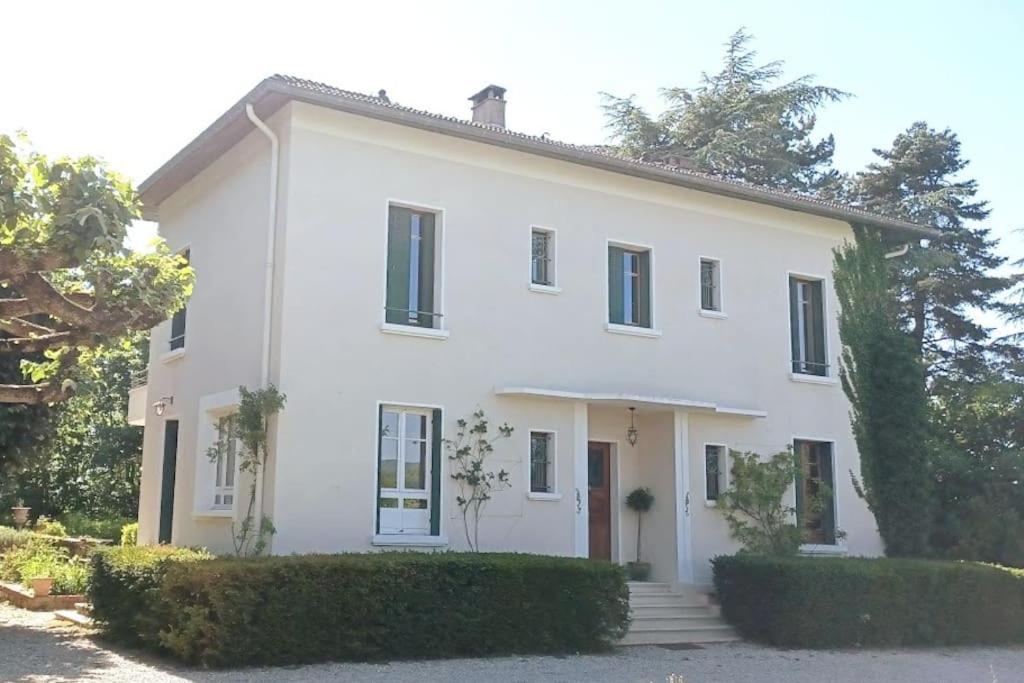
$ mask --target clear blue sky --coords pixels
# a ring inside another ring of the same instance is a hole
[[[786,60],[788,75],[815,74],[821,82],[855,93],[855,98],[829,107],[819,119],[819,130],[837,135],[837,166],[856,171],[871,159],[871,147],[888,146],[895,134],[917,119],[958,132],[970,170],[994,209],[989,225],[1003,241],[999,251],[1015,259],[1024,257],[1024,235],[1012,231],[1024,225],[1024,192],[1019,188],[1024,147],[1022,143],[1024,2],[873,1],[701,2],[631,0],[627,2],[345,2],[224,3],[207,1],[196,3],[16,3],[4,8],[5,89],[0,96],[0,132],[24,127],[44,152],[96,154],[140,181],[263,77],[280,71],[366,92],[384,88],[397,102],[460,116],[468,115],[467,96],[492,81],[507,88],[509,127],[575,142],[596,142],[605,138],[598,91],[638,95],[642,103],[657,109],[659,87],[694,85],[701,71],[718,68],[723,40],[740,25],[752,32],[762,58]]]

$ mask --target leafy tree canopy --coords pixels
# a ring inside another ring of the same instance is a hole
[[[757,53],[750,47],[752,37],[741,28],[727,40],[722,69],[716,74],[703,73],[697,88],[672,87],[661,90],[667,108],[656,118],[635,103],[635,96],[619,97],[603,92],[603,107],[614,144],[623,155],[640,160],[671,163],[680,156],[692,160],[701,170],[763,186],[805,192],[811,191],[835,175],[830,166],[835,144],[831,135],[817,141],[813,137],[817,111],[826,104],[848,96],[838,89],[815,83],[810,75],[783,82],[783,61],[756,64]]]
[[[64,401],[74,393],[76,364],[83,350],[115,341],[134,331],[147,330],[182,306],[191,292],[193,273],[182,258],[171,254],[162,242],[146,254],[129,251],[124,245],[127,228],[139,215],[139,202],[129,182],[92,157],[50,159],[5,136],[0,138],[0,356],[18,357],[30,383],[0,383],[0,403],[40,404]]]

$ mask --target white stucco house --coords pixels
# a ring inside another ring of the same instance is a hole
[[[636,522],[622,500],[633,487],[649,486],[657,497],[643,534],[654,580],[677,585],[710,584],[709,557],[736,549],[714,501],[727,482],[729,448],[770,454],[792,446],[802,455],[807,481],[827,480],[835,495],[812,525],[809,552],[875,555],[883,551],[874,519],[850,483],[859,464],[836,364],[839,346],[831,251],[851,235],[851,221],[881,227],[899,244],[929,236],[928,229],[835,204],[709,177],[688,167],[629,162],[603,151],[513,132],[506,127],[504,90],[492,85],[472,97],[472,121],[456,120],[305,80],[276,76],[264,80],[140,186],[146,214],[174,250],[186,253],[196,272],[196,288],[187,309],[153,330],[148,380],[132,392],[131,421],[145,426],[139,540],[231,549],[231,520],[241,517],[246,488],[229,456],[212,463],[206,452],[237,405],[237,387],[275,383],[288,397],[277,419],[258,505],[276,524],[272,553],[367,551],[380,548],[466,548],[441,437],[477,408],[516,429],[493,453],[493,467],[511,472],[511,487],[495,495],[481,523],[481,548],[629,561],[634,553]]]

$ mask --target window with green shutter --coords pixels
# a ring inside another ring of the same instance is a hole
[[[400,406],[381,406],[379,410],[377,518],[377,534],[431,535],[436,536],[440,534],[440,519],[441,435],[441,410]]]
[[[389,323],[429,328],[440,327],[440,313],[435,310],[436,292],[436,247],[437,240],[436,213],[393,205],[389,207],[386,300],[385,320]]]
[[[636,327],[651,328],[651,297],[650,250],[634,250],[618,246],[610,245],[608,249],[608,263],[609,323]]]
[[[789,280],[789,288],[791,328],[792,372],[796,373],[823,376],[828,376],[829,366],[827,360],[823,281],[791,276]]]

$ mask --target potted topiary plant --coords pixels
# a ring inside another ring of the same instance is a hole
[[[642,519],[644,514],[650,510],[654,501],[654,495],[648,487],[638,487],[629,493],[625,500],[627,506],[637,513],[638,524],[636,548],[636,562],[627,562],[627,570],[631,580],[644,581],[648,579],[651,569],[651,563],[641,561]]]
[[[11,508],[14,523],[19,529],[24,527],[27,524],[29,515],[31,508],[24,506],[24,502],[19,498],[16,505]]]

